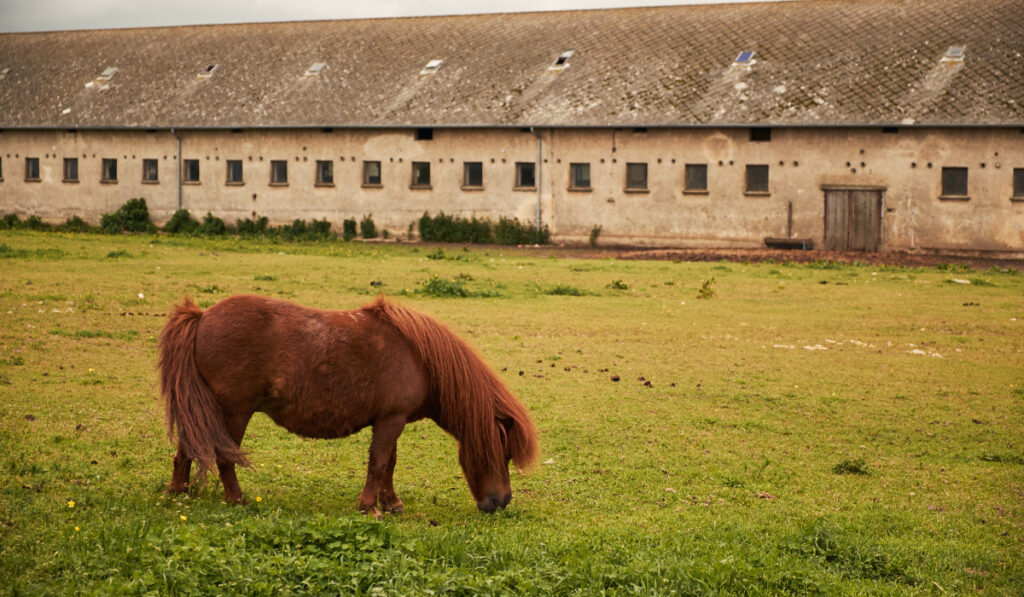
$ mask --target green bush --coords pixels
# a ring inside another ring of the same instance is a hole
[[[419,229],[421,240],[433,242],[493,243],[493,237],[490,221],[473,218],[468,220],[457,216],[453,217],[440,212],[436,217],[431,217],[426,211],[419,221]]]
[[[236,221],[236,230],[238,234],[248,236],[261,235],[266,233],[268,228],[268,218],[264,216],[259,218],[248,218]]]
[[[356,237],[356,221],[353,219],[347,219],[343,221],[343,238],[345,241],[349,241]]]
[[[543,226],[539,231],[533,223],[521,223],[515,218],[500,217],[498,224],[494,228],[494,236],[496,244],[511,245],[534,244],[548,244],[550,240],[550,232],[547,226]]]
[[[168,233],[177,234],[195,234],[200,227],[199,223],[186,209],[178,209],[172,216],[164,226],[163,230]]]
[[[598,243],[598,239],[600,234],[602,230],[602,226],[596,225],[590,230],[589,243],[591,246],[596,247]]]
[[[372,218],[372,214],[364,216],[360,223],[360,231],[363,238],[368,239],[377,238],[377,233],[375,224]]]
[[[114,214],[104,214],[101,219],[101,231],[108,234],[117,234],[122,232],[155,233],[157,229],[150,219],[146,202],[144,198],[133,198],[126,202]]]
[[[4,215],[0,222],[0,229],[14,229],[20,227],[20,221],[18,216],[13,213]]]
[[[38,231],[43,230],[48,230],[52,227],[36,215],[31,215],[20,225],[25,229]]]
[[[215,216],[209,211],[204,217],[202,222],[200,225],[198,230],[201,234],[211,236],[217,236],[224,235],[227,231],[227,227],[223,220]]]
[[[80,233],[92,231],[92,227],[80,217],[76,215],[66,220],[64,224],[57,226],[57,231]]]

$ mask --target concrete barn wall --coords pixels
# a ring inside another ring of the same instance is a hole
[[[759,247],[765,237],[807,238],[824,246],[824,187],[883,189],[882,250],[984,251],[1024,255],[1024,202],[1012,200],[1013,168],[1024,168],[1024,133],[1013,128],[901,128],[894,134],[878,128],[773,128],[770,141],[751,141],[747,128],[542,129],[541,216],[558,240],[586,241],[593,226],[602,226],[602,242],[709,247]],[[426,211],[490,218],[509,216],[533,222],[537,206],[537,190],[515,188],[515,162],[535,162],[538,138],[523,129],[435,129],[432,140],[416,140],[412,129],[270,129],[179,131],[183,158],[200,160],[200,183],[181,185],[181,205],[200,218],[208,211],[230,222],[255,215],[279,223],[325,217],[339,229],[342,220],[372,214],[377,224],[400,234]],[[77,214],[94,223],[130,198],[145,197],[156,222],[166,221],[178,206],[177,139],[168,131],[5,131],[0,134],[0,213],[35,214],[55,223]],[[968,167],[968,199],[941,199],[941,168]],[[770,166],[769,194],[744,193],[745,167],[750,163]],[[707,164],[708,189],[704,194],[684,191],[684,166],[688,164]],[[649,184],[644,192],[626,191],[626,163],[647,163]],[[483,190],[462,188],[463,162],[483,162]],[[590,163],[591,189],[570,189],[570,163]],[[411,165],[415,160],[431,163],[431,188],[411,188]],[[361,185],[365,160],[381,161],[383,182],[378,188]],[[333,161],[334,185],[316,185],[315,161]],[[271,160],[288,161],[288,185],[270,185]],[[226,160],[242,159],[244,185],[226,184]],[[100,182],[101,158],[118,159],[118,182]],[[79,157],[79,183],[62,182],[64,157]],[[24,157],[40,158],[40,182],[24,181]],[[142,159],[159,161],[159,182],[142,182]]]

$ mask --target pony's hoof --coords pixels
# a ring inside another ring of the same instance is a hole
[[[234,498],[230,497],[226,497],[225,500],[228,504],[231,504],[243,506],[248,506],[248,501],[243,497]]]
[[[404,507],[402,503],[396,503],[398,504],[388,505],[385,507],[385,511],[391,514],[399,515],[404,513]]]
[[[379,521],[383,521],[383,514],[378,508],[374,507],[369,513],[373,518]]]

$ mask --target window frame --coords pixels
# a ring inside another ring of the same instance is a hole
[[[234,186],[242,186],[245,184],[244,177],[244,169],[243,160],[239,159],[227,159],[225,162],[225,185]],[[232,171],[234,166],[237,166],[237,178],[232,176]]]
[[[288,160],[270,160],[270,186],[288,186]]]
[[[320,187],[335,187],[334,183],[333,160],[316,160],[315,165],[315,186]]]
[[[155,158],[143,158],[142,163],[142,175],[141,182],[144,184],[159,184],[159,160]],[[148,177],[149,167],[152,164],[154,175],[152,178]]]
[[[515,162],[515,181],[514,190],[527,190],[532,191],[536,190],[536,174],[537,170],[535,162]],[[527,165],[530,169],[530,173],[531,183],[527,185],[523,184],[522,175],[522,171]]]
[[[30,157],[26,156],[24,164],[25,164],[24,180],[27,182],[41,182],[41,172],[40,161],[38,157]]]
[[[1013,168],[1012,173],[1012,178],[1011,182],[1012,186],[1012,193],[1011,200],[1016,201],[1024,201],[1024,168]],[[2,180],[2,173],[0,173],[0,180]]]
[[[78,158],[72,157],[65,157],[63,160],[63,175],[62,182],[67,183],[80,183],[78,165]],[[69,176],[69,174],[73,174],[73,176]]]
[[[118,181],[117,162],[117,158],[101,158],[101,177],[100,182],[104,184],[116,184]]]
[[[684,179],[683,192],[686,194],[709,194],[708,183],[708,165],[705,163],[688,163],[684,165]],[[691,186],[691,178],[690,171],[701,172],[700,176],[703,180],[703,187]]]
[[[569,186],[567,190],[581,192],[590,192],[593,188],[589,162],[575,162],[569,164]],[[585,171],[586,175],[586,186],[581,185],[577,185],[578,178],[577,173]]]
[[[463,177],[461,189],[465,190],[484,190],[483,175],[483,162],[463,162]],[[472,169],[478,169],[477,173],[479,177],[478,184],[474,184],[470,179]]]
[[[969,200],[969,168],[961,166],[943,166],[940,175],[941,176],[940,199],[953,200]],[[962,173],[962,182],[955,178]]]
[[[766,164],[747,164],[745,169],[744,186],[744,194],[750,196],[769,196],[771,193],[771,186],[770,165]],[[763,169],[764,173],[764,188],[753,188],[752,185],[752,173],[754,168]]]
[[[648,164],[645,162],[628,162],[626,165],[626,170],[625,174],[626,178],[624,191],[628,193],[645,193],[649,192],[648,182]],[[642,186],[631,185],[631,170],[636,170],[642,168]]]
[[[197,185],[201,183],[201,168],[199,159],[184,159],[182,163],[182,184],[188,184]]]
[[[411,163],[411,177],[410,189],[432,189],[430,167],[431,163],[428,161],[415,161]],[[417,182],[417,172],[421,174],[425,171],[426,175],[426,182]]]
[[[367,188],[382,188],[383,184],[382,183],[382,163],[378,160],[363,160],[362,177],[362,187]],[[374,166],[376,167],[376,181],[371,180],[369,169]]]

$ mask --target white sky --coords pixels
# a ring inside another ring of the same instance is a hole
[[[733,2],[739,0],[541,0],[532,2],[502,0],[230,0],[0,0],[0,32],[163,26],[199,24],[388,17],[554,10]]]

